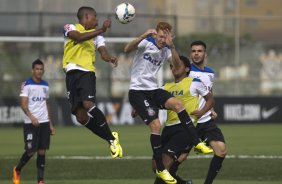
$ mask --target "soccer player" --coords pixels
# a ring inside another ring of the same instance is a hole
[[[201,117],[198,121],[196,129],[197,129],[198,135],[201,139],[205,141],[209,145],[210,145],[214,152],[214,156],[211,161],[209,168],[208,173],[205,180],[205,184],[211,184],[215,178],[219,171],[222,165],[222,163],[227,153],[227,149],[225,143],[224,137],[221,131],[217,126],[214,120],[217,116],[216,112],[210,110]],[[210,68],[205,65],[205,58],[207,57],[206,48],[206,44],[202,41],[194,41],[191,45],[190,57],[192,61],[191,70],[189,76],[200,79],[208,88],[212,92],[213,83],[214,79],[214,71]],[[201,109],[207,102],[201,95],[199,104]]]
[[[47,82],[41,79],[44,73],[44,65],[41,60],[37,59],[32,64],[32,77],[23,82],[21,88],[20,97],[20,101],[21,107],[25,115],[24,118],[24,127],[23,125],[24,133],[25,151],[22,156],[17,166],[14,167],[13,172],[13,184],[20,184],[20,174],[22,169],[34,154],[37,151],[37,176],[38,184],[44,184],[43,178],[44,180],[45,158],[45,153],[48,148],[49,150],[50,140],[50,135],[55,135],[55,130],[52,123],[50,116],[50,111],[48,99],[49,99],[49,87]]]
[[[111,155],[113,158],[122,157],[122,148],[119,143],[118,133],[114,132],[112,134],[105,117],[101,110],[99,110],[95,103],[96,101],[96,88],[95,63],[96,49],[100,54],[102,59],[107,62],[111,63],[115,66],[117,66],[117,58],[109,54],[105,46],[105,38],[99,34],[104,33],[111,25],[110,20],[105,20],[101,28],[96,28],[97,25],[96,12],[92,7],[80,7],[77,12],[78,24],[66,24],[64,27],[64,37],[65,39],[63,61],[63,68],[66,73],[66,80],[67,96],[71,106],[71,111],[76,117],[77,121],[89,129],[95,134],[108,142],[110,146]]]
[[[175,82],[166,83],[163,87],[163,89],[169,92],[173,95],[178,99],[182,101],[184,105],[186,110],[195,124],[197,124],[198,119],[212,108],[214,104],[214,99],[212,95],[203,83],[199,79],[188,77],[191,67],[189,59],[184,56],[180,56],[181,63],[179,67],[177,68],[170,64],[171,70],[174,77]],[[170,172],[171,175],[177,180],[177,184],[190,184],[193,182],[191,180],[185,181],[180,177],[176,173],[175,168],[170,167],[177,161],[179,156],[183,153],[188,153],[191,149],[193,145],[191,139],[189,139],[189,135],[181,125],[176,113],[174,111],[168,110],[167,113],[167,119],[165,123],[165,127],[162,132],[163,160],[166,167]],[[205,99],[207,103],[199,110],[199,98],[200,94]],[[164,184],[164,182],[157,177],[154,184]],[[155,160],[153,158],[152,166],[155,171]],[[183,138],[187,137],[187,139]]]
[[[133,62],[131,70],[131,77],[129,95],[129,100],[131,105],[142,119],[149,127],[151,131],[150,140],[156,162],[156,175],[169,184],[173,184],[177,182],[169,173],[163,164],[162,159],[162,149],[160,131],[161,133],[161,125],[158,116],[159,108],[171,109],[177,113],[182,125],[189,134],[189,135],[192,140],[194,145],[205,153],[211,152],[211,150],[202,143],[199,140],[196,134],[195,128],[181,101],[172,96],[170,93],[158,87],[156,74],[165,61],[170,61],[174,66],[178,67],[180,62],[181,62],[174,46],[171,35],[171,25],[165,22],[158,22],[156,29],[149,29],[137,38],[127,44],[124,49],[124,53],[128,53],[137,49]]]

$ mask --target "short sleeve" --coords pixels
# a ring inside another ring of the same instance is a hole
[[[28,97],[28,85],[27,87],[26,82],[24,82],[21,84],[20,95],[22,97]]]
[[[46,95],[46,99],[49,99],[50,95],[49,94],[49,86],[47,89]]]
[[[141,48],[145,48],[148,43],[149,42],[145,39],[143,39],[138,45],[138,49]]]
[[[69,32],[75,30],[76,30],[76,29],[75,25],[71,24],[66,24],[64,27],[64,36],[67,37]]]
[[[200,95],[201,96],[206,96],[209,92],[208,88],[204,85],[202,81],[198,79],[193,79],[192,83],[190,87],[190,91],[191,95],[196,96]]]
[[[95,46],[97,49],[102,46],[105,46],[105,38],[103,36],[99,35],[96,37],[95,36],[94,42]]]

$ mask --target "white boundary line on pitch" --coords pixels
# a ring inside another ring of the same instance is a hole
[[[66,156],[62,155],[60,156],[53,156],[47,157],[47,159],[62,160],[108,160],[113,159],[109,156]],[[268,155],[227,155],[226,158],[229,159],[282,159],[282,156]],[[149,160],[153,158],[149,156],[124,156],[123,158],[119,158],[119,159],[124,160]],[[212,155],[191,155],[193,156],[189,156],[188,159],[196,159],[211,158],[214,156]],[[18,157],[11,157],[7,156],[9,157],[2,157],[5,159],[14,159]]]

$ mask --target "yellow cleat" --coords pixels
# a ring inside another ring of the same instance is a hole
[[[16,167],[14,167],[13,170],[13,184],[20,184],[20,172],[18,171],[16,171]]]
[[[121,146],[119,142],[119,137],[117,132],[112,132],[112,134],[115,138],[115,140],[111,143],[110,147],[111,153],[112,158],[120,157],[120,159],[123,155],[123,151]]]
[[[194,150],[196,154],[202,153],[206,154],[213,153],[213,150],[207,146],[206,145],[204,142],[201,142],[195,146]]]
[[[157,176],[161,179],[167,184],[175,184],[177,183],[176,179],[171,176],[167,169],[166,169],[162,171],[160,171],[160,172],[156,170],[156,172]]]

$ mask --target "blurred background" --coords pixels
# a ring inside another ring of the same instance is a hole
[[[136,16],[133,22],[125,25],[118,23],[115,19],[114,10],[117,5],[124,1],[118,0],[0,0],[0,7],[0,112],[0,125],[16,125],[22,122],[22,112],[19,106],[18,99],[21,82],[31,75],[31,64],[37,57],[44,61],[46,71],[44,77],[50,85],[53,114],[56,124],[63,125],[72,125],[77,123],[70,114],[66,94],[64,79],[65,75],[62,70],[61,63],[63,52],[63,28],[65,24],[77,22],[76,13],[79,6],[92,6],[97,12],[100,26],[105,19],[112,19],[112,27],[105,34],[107,47],[111,53],[119,58],[119,66],[114,68],[97,57],[97,93],[98,105],[106,114],[110,124],[134,124],[139,122],[130,117],[131,108],[127,99],[127,95],[130,77],[130,67],[133,55],[125,55],[122,51],[127,41],[141,34],[149,28],[154,28],[159,21],[166,21],[172,24],[175,37],[175,44],[179,53],[188,56],[191,42],[197,40],[206,41],[208,54],[207,65],[213,68],[216,75],[213,92],[216,99],[216,110],[219,114],[218,121],[223,123],[234,122],[281,122],[282,116],[282,35],[282,0],[156,0],[127,0],[136,8]],[[160,84],[173,79],[168,65],[165,65],[159,75]]]

